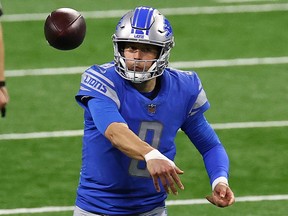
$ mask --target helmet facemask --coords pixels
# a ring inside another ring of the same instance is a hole
[[[135,83],[140,83],[154,78],[159,76],[163,74],[164,70],[168,65],[169,52],[165,52],[164,48],[160,47],[159,46],[159,51],[158,56],[156,59],[148,60],[142,60],[125,58],[123,53],[123,49],[120,41],[119,43],[114,43],[114,51],[115,55],[114,56],[114,60],[116,64],[116,70],[121,76],[122,77]],[[133,66],[134,64],[134,68],[129,70],[126,64],[127,61],[134,61]],[[144,65],[143,70],[141,71],[137,70],[137,65]],[[150,67],[146,66],[149,65]]]

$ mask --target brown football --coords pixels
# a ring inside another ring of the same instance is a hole
[[[44,27],[44,31],[45,37],[49,44],[53,47],[60,50],[71,50],[76,48],[80,46],[84,40],[86,33],[86,23],[84,17],[77,11],[73,9],[69,8],[60,8],[50,13],[46,19]]]

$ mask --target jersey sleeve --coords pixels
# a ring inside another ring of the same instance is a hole
[[[82,75],[81,81],[80,88],[76,96],[76,100],[81,107],[87,112],[89,112],[93,120],[95,125],[100,132],[104,134],[108,126],[113,122],[121,122],[126,123],[125,121],[119,112],[120,104],[120,100],[119,100],[114,82],[108,77],[105,75],[106,71],[97,66],[93,66],[85,71]]]
[[[182,127],[182,129],[187,135],[191,141],[200,153],[202,155],[207,173],[209,177],[211,185],[217,178],[222,177],[228,179],[229,173],[229,159],[225,149],[224,148],[217,135],[202,113],[195,116],[188,118],[185,123]]]
[[[82,75],[81,80],[80,89],[77,94],[76,97],[77,102],[84,108],[86,108],[87,98],[101,98],[104,100],[112,100],[116,105],[119,110],[120,106],[120,101],[117,94],[116,89],[114,82],[109,79],[109,77],[105,76],[105,70],[97,66],[93,66],[85,71]]]
[[[87,106],[90,112],[96,127],[104,136],[104,134],[107,128],[111,123],[115,122],[119,122],[127,124],[119,112],[115,104],[111,101],[109,101],[97,98],[93,98],[88,101]]]
[[[192,80],[190,85],[194,86],[193,87],[193,94],[189,102],[188,108],[189,106],[188,118],[196,115],[200,113],[203,113],[210,108],[210,105],[208,100],[204,89],[203,88],[201,81],[198,76],[194,71],[191,76],[190,76]]]
[[[202,156],[204,161],[205,167],[210,180],[211,185],[218,177],[223,177],[228,179],[229,167],[229,161],[228,156],[224,148],[217,135],[213,129],[204,116],[204,112],[210,108],[210,105],[208,101],[207,97],[200,80],[197,74],[193,73],[190,77],[192,80],[192,84],[194,88],[188,105],[189,109],[186,119],[182,125],[181,128],[186,134]]]

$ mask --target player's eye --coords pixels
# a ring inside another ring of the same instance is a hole
[[[147,46],[146,47],[142,47],[141,50],[141,51],[146,53],[154,51],[153,50],[151,47]]]
[[[135,46],[129,46],[124,49],[130,52],[134,52],[138,50],[139,49]]]
[[[144,45],[136,45],[127,43],[124,48],[125,51],[129,52],[134,53],[138,51],[140,51],[144,53],[152,53],[157,55],[158,54],[158,50],[156,46],[146,44]]]

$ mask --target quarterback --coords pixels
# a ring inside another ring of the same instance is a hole
[[[176,154],[176,145],[174,141],[179,129],[183,130],[203,157],[212,188],[212,194],[207,199],[216,206],[225,207],[234,203],[234,195],[228,184],[229,166],[229,160],[226,152],[218,137],[205,118],[204,113],[210,106],[198,75],[192,71],[185,72],[168,67],[168,63],[170,52],[174,45],[174,35],[169,21],[156,9],[149,7],[138,7],[123,16],[117,24],[115,32],[112,37],[114,48],[114,61],[101,65],[93,65],[82,74],[80,89],[76,96],[77,101],[84,111],[84,130],[82,156],[82,164],[74,212],[74,216],[112,215],[167,216],[168,212],[165,206],[165,201],[169,193],[175,194],[184,189],[180,176],[185,172],[173,162]]]

